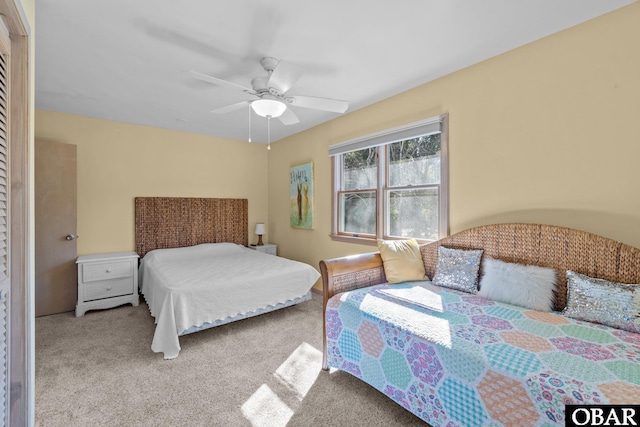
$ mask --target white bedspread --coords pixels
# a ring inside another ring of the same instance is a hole
[[[140,287],[156,323],[156,328],[151,348],[155,352],[163,352],[165,360],[177,357],[180,350],[178,336],[191,327],[235,317],[289,301],[306,295],[320,276],[316,269],[306,264],[266,254],[231,243],[216,243],[183,248],[154,250],[146,254],[140,265]]]

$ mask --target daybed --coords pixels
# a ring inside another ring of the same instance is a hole
[[[156,326],[151,348],[155,352],[162,352],[166,360],[177,357],[181,348],[177,337],[290,306],[311,299],[311,288],[320,276],[316,269],[307,264],[263,253],[247,248],[247,199],[235,199],[140,197],[136,199],[136,249],[142,259],[140,267],[140,289],[155,320]]]
[[[324,369],[336,368],[360,378],[433,426],[527,426],[564,425],[565,404],[640,404],[640,333],[577,319],[561,313],[567,304],[567,270],[608,281],[629,284],[640,284],[640,250],[609,239],[581,231],[555,226],[527,224],[499,224],[470,229],[419,248],[428,279],[435,276],[440,247],[483,250],[482,256],[508,262],[554,268],[556,275],[556,290],[552,310],[545,312],[484,298],[476,294],[434,285],[429,280],[388,284],[382,259],[378,253],[320,261],[324,289]],[[638,287],[631,287],[632,302],[637,317],[640,300]]]

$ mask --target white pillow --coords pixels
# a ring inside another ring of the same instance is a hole
[[[540,311],[553,311],[554,293],[556,289],[556,273],[554,269],[530,265],[525,265],[514,263],[509,263],[487,257],[483,261],[483,273],[480,283],[480,288],[478,295],[493,300],[512,304]]]

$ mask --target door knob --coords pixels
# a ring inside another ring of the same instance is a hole
[[[65,237],[66,240],[71,241],[77,239],[79,236],[72,234],[70,234]]]

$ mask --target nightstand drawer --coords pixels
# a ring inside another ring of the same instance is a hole
[[[128,260],[124,261],[117,261],[105,263],[85,264],[82,270],[82,281],[85,282],[99,281],[132,276],[133,272],[133,263]]]
[[[124,295],[132,294],[134,286],[133,279],[130,277],[126,277],[117,279],[98,281],[85,285],[84,292],[84,301],[90,301],[100,299],[109,298]]]

